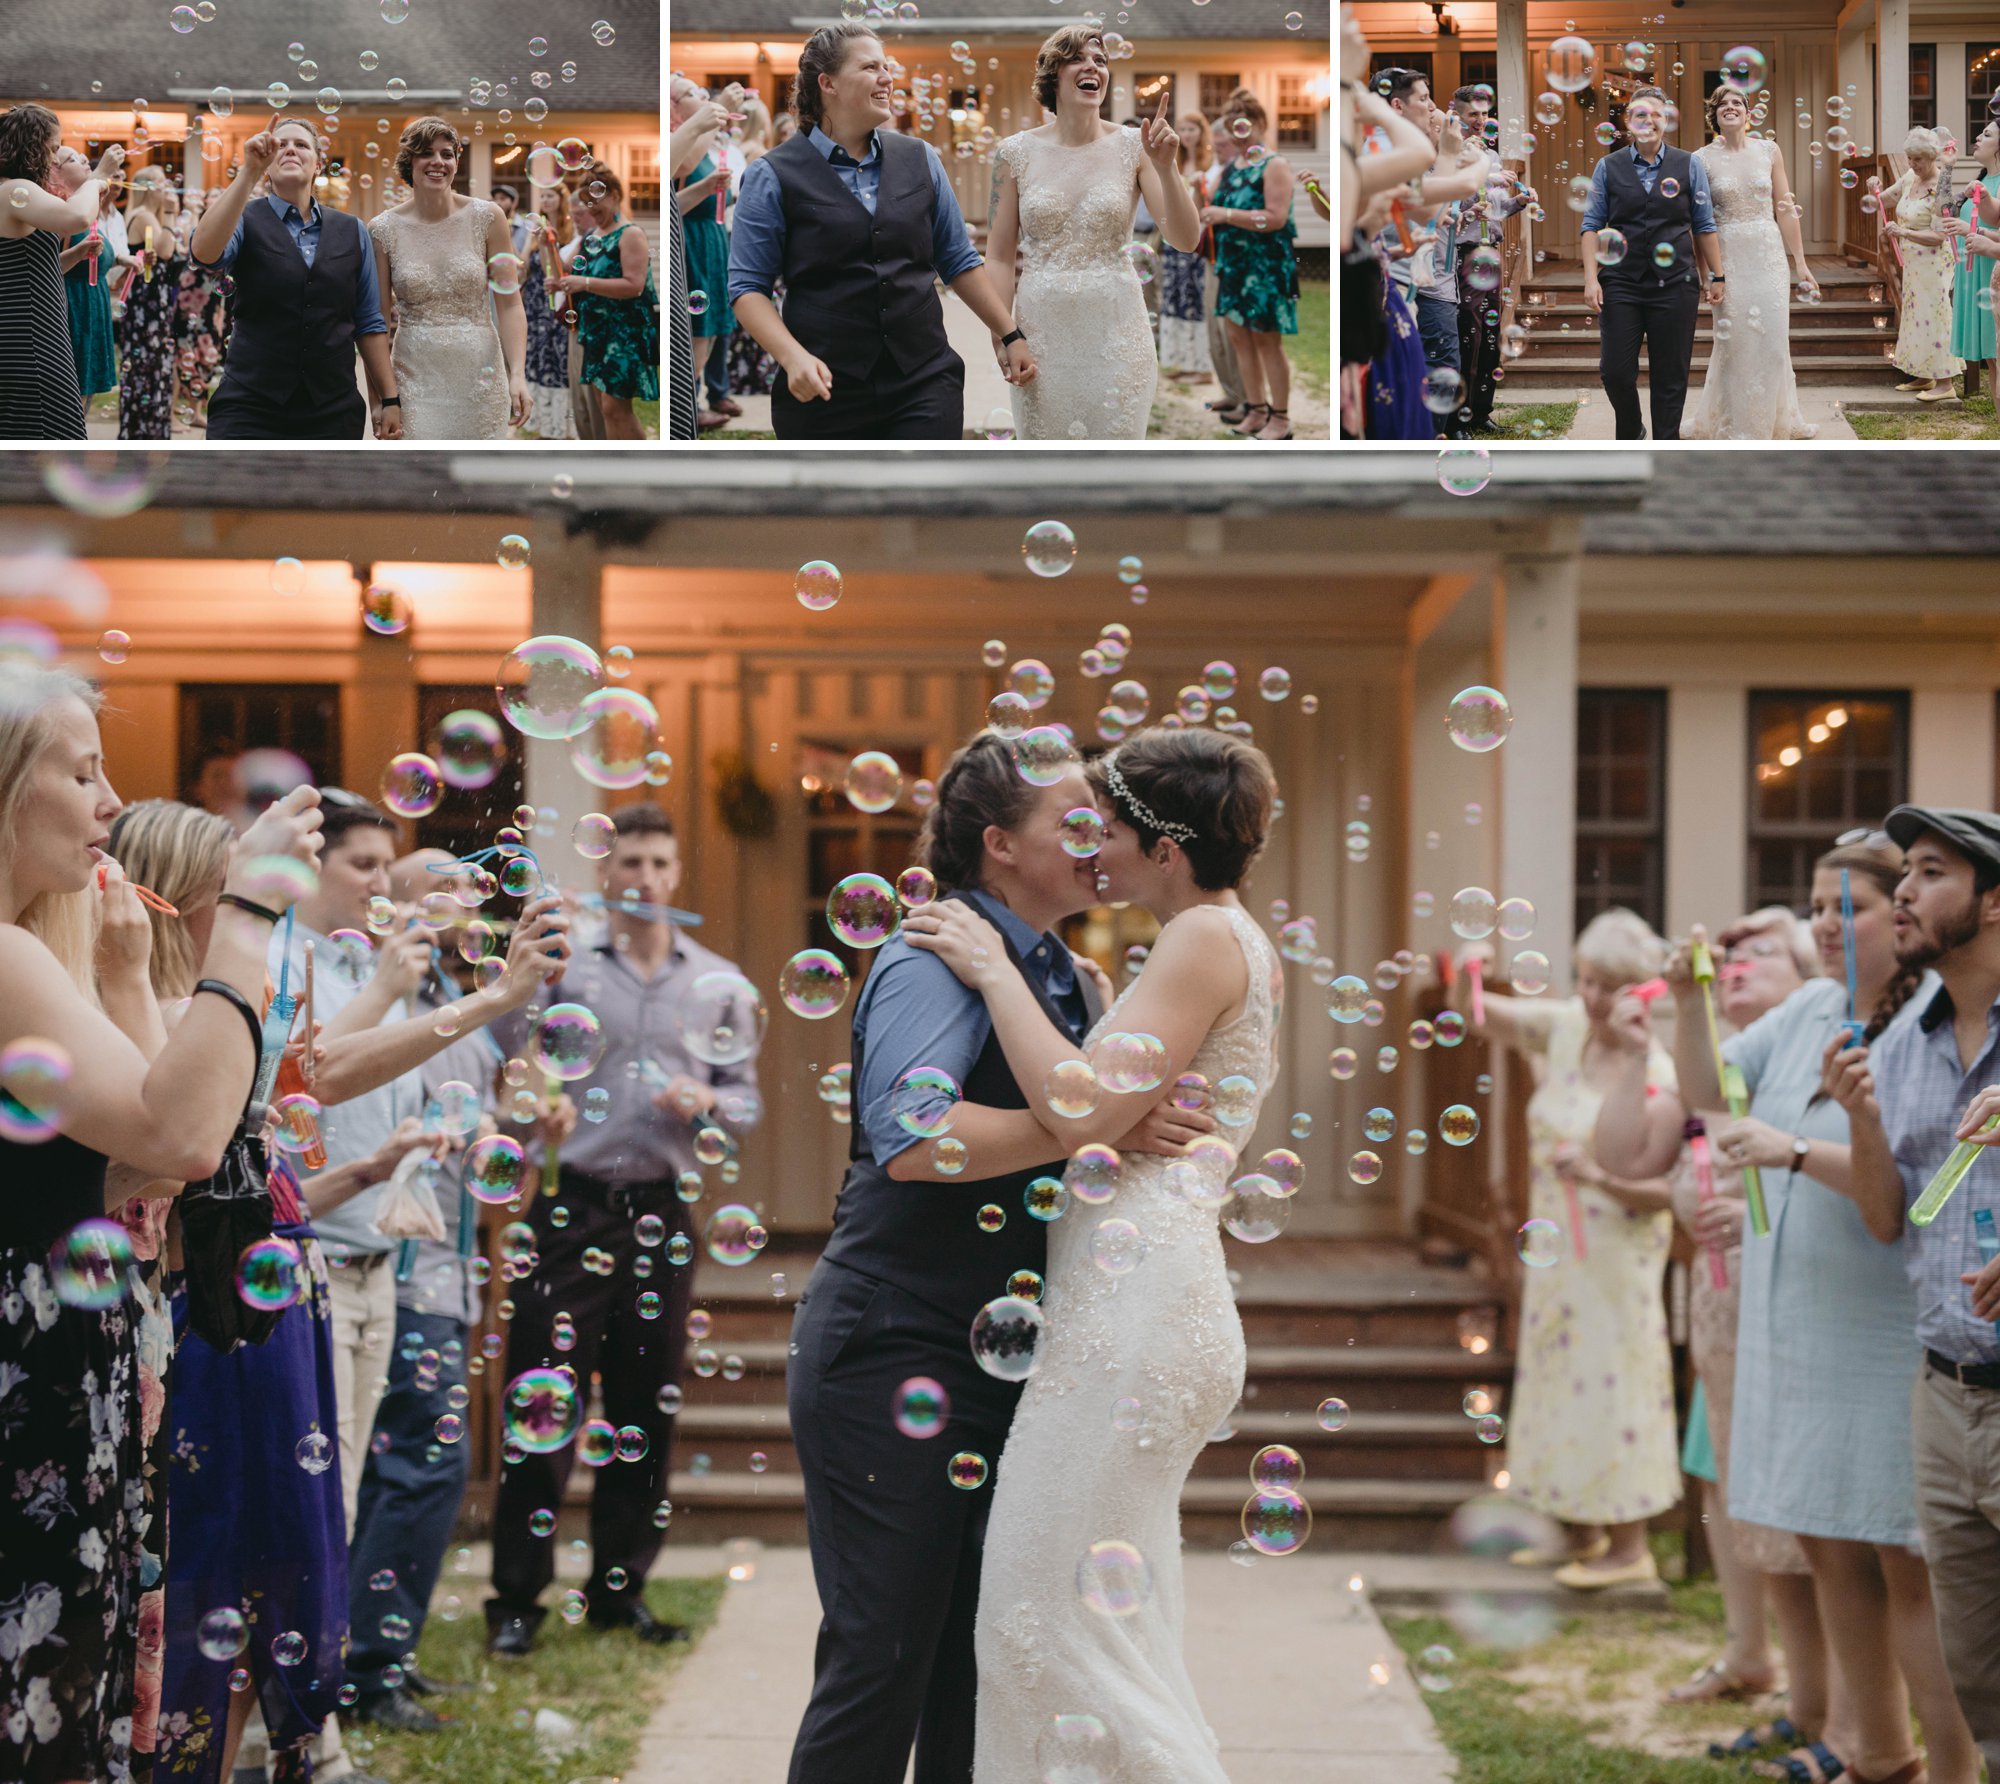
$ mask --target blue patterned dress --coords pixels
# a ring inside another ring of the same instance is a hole
[[[1282,229],[1268,232],[1228,226],[1216,227],[1218,296],[1217,309],[1222,318],[1255,333],[1296,334],[1299,284],[1295,247],[1296,226],[1289,212]],[[1256,212],[1265,210],[1264,189],[1269,156],[1253,162],[1232,161],[1218,185],[1213,203],[1218,209]]]

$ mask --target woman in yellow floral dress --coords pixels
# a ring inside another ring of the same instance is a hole
[[[1882,232],[1897,243],[1902,257],[1902,324],[1893,363],[1910,380],[1897,387],[1931,403],[1956,397],[1952,382],[1963,363],[1952,350],[1955,261],[1938,215],[1937,190],[1942,144],[1936,132],[1920,126],[1911,131],[1904,145],[1910,168],[1881,197]]]

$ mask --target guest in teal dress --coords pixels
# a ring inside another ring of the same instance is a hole
[[[2000,403],[2000,349],[1996,349],[1995,278],[2000,265],[2000,231],[1982,227],[1978,189],[1968,191],[1957,216],[1968,228],[1954,295],[1952,351],[1966,363],[1964,396],[1976,395],[1982,365],[1987,366],[1988,395]],[[1982,171],[1979,184],[1989,196],[1986,213],[1993,214],[1993,200],[2000,200],[2000,120],[1987,125],[1971,150]]]
[[[1922,1726],[1932,1777],[1971,1780],[1978,1760],[1949,1682],[1919,1541],[1909,1403],[1922,1352],[1911,1343],[1916,1300],[1899,1248],[1876,1242],[1848,1192],[1851,1155],[1847,1114],[1821,1091],[1823,1053],[1848,1013],[1841,913],[1841,869],[1847,869],[1855,909],[1856,1011],[1871,1044],[1888,1025],[1913,1020],[1928,1001],[1894,961],[1891,900],[1902,873],[1900,850],[1865,843],[1837,848],[1814,865],[1812,929],[1826,971],[1724,1044],[1724,1057],[1741,1068],[1751,1097],[1749,1117],[1711,1127],[1717,1162],[1759,1169],[1770,1231],[1744,1237],[1727,1493],[1729,1517],[1798,1534],[1813,1573],[1828,1643],[1841,1683],[1848,1747],[1837,1755],[1855,1776],[1886,1779],[1912,1758],[1910,1710]],[[1715,1107],[1715,1068],[1686,972],[1684,951],[1666,969],[1683,1013],[1675,1044],[1679,1083],[1691,1106]],[[1825,1757],[1802,1749],[1793,1757],[1825,1767]]]
[[[730,233],[724,220],[732,200],[729,171],[711,151],[673,178],[673,200],[683,219],[694,372],[699,383],[715,346],[735,332],[736,322],[728,297]],[[671,122],[677,130],[710,102],[708,93],[683,76],[674,76],[671,93]],[[698,423],[702,427],[721,426],[727,416],[704,407]]]
[[[1250,407],[1235,432],[1270,442],[1293,438],[1288,408],[1291,374],[1282,337],[1297,334],[1299,286],[1292,207],[1296,176],[1288,160],[1269,154],[1262,143],[1268,127],[1263,105],[1247,88],[1238,88],[1228,101],[1220,124],[1239,148],[1200,219],[1215,231],[1218,312],[1226,323]]]
[[[568,272],[551,282],[576,302],[582,359],[578,383],[595,391],[607,439],[638,439],[647,437],[634,408],[635,399],[657,400],[659,393],[659,311],[647,237],[623,218],[624,188],[617,175],[602,162],[591,162],[580,175],[573,208],[594,234],[580,243]]]
[[[118,388],[118,374],[113,334],[112,299],[113,275],[119,262],[114,247],[101,230],[70,235],[59,258],[64,275],[72,350],[80,390],[86,409],[92,396]],[[75,192],[90,175],[89,165],[77,150],[65,149],[58,154],[54,169],[57,182],[68,192]]]

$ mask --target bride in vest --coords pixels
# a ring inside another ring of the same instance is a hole
[[[502,439],[526,421],[532,406],[525,379],[527,325],[519,291],[523,270],[506,215],[494,203],[455,192],[462,146],[454,127],[438,117],[415,119],[401,134],[395,171],[412,196],[369,222],[381,289],[390,306],[394,364],[401,400],[403,437],[414,439]]]
[[[1749,134],[1750,102],[1744,93],[1724,85],[1708,101],[1709,123],[1716,139],[1695,153],[1706,171],[1713,203],[1727,294],[1714,319],[1714,347],[1704,384],[1681,428],[1682,439],[1810,439],[1818,433],[1801,413],[1789,345],[1790,308],[1794,287],[1815,302],[1820,291],[1809,269],[1799,218],[1778,144]]]
[[[1151,275],[1151,250],[1133,243],[1132,227],[1138,198],[1143,195],[1165,241],[1186,254],[1197,249],[1202,227],[1190,193],[1175,171],[1180,138],[1167,116],[1170,82],[1156,116],[1139,129],[1120,127],[1100,115],[1113,85],[1110,64],[1099,29],[1078,23],[1058,30],[1040,47],[1034,96],[1053,121],[1006,138],[996,150],[987,260],[991,276],[1033,343],[1040,371],[1034,383],[1016,385],[1012,399],[1017,439],[1145,439],[1158,377],[1157,353],[1141,286]],[[1017,246],[1023,263],[1015,292]]]

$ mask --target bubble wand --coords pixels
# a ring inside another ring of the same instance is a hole
[[[314,942],[308,939],[304,944],[303,992],[301,1002],[303,1013],[303,1028],[306,1044],[300,1063],[302,1081],[310,1088],[314,1081],[315,1067],[313,1038],[314,1030],[313,1006],[314,996]]]
[[[1690,961],[1694,978],[1701,988],[1719,1085],[1733,1117],[1742,1118],[1748,1114],[1748,1092],[1741,1069],[1724,1060],[1714,1004],[1715,965],[1706,941],[1698,938],[1690,943]],[[1741,1167],[1750,1231],[1755,1237],[1767,1236],[1770,1228],[1758,1168],[1746,1162]]]
[[[1960,1183],[1983,1148],[1977,1141],[1968,1139],[1959,1143],[1910,1209],[1907,1218],[1913,1226],[1924,1227],[1933,1222]],[[1980,1132],[1990,1132],[2000,1125],[2000,1114],[1985,1122]]]
[[[1996,1233],[1994,1217],[1990,1210],[1982,1208],[1975,1211],[1973,1216],[1976,1244],[1983,1264],[1990,1265],[1995,1257],[2000,1255],[2000,1233]],[[1995,1320],[1996,1336],[2000,1336],[2000,1320]]]
[[[1850,870],[1841,869],[1841,902],[1844,956],[1847,988],[1847,1019],[1844,1025],[1850,1047],[1862,1044],[1865,1026],[1857,1017],[1857,972]]]
[[[1704,1208],[1716,1199],[1711,1151],[1707,1139],[1705,1125],[1698,1116],[1690,1116],[1685,1124],[1684,1133],[1696,1171],[1698,1204]],[[1718,1291],[1727,1290],[1728,1282],[1726,1265],[1720,1247],[1711,1244],[1705,1247],[1708,1257],[1712,1286]]]
[[[1469,982],[1469,1001],[1471,1018],[1475,1027],[1483,1031],[1486,1024],[1486,1016],[1483,985],[1483,963],[1477,955],[1469,955],[1465,963]]]
[[[541,1194],[546,1197],[553,1197],[559,1189],[559,1160],[560,1144],[551,1140],[546,1145],[542,1171]],[[562,1081],[551,1075],[545,1077],[545,1094],[551,1098],[560,1093]]]
[[[176,906],[150,889],[128,878],[124,883],[139,897],[142,903],[166,916],[179,918],[180,912]],[[107,882],[107,865],[100,860],[96,876],[98,890],[104,890]]]

